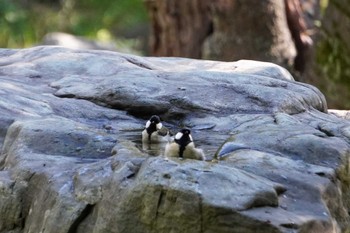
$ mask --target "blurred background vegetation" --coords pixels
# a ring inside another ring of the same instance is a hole
[[[105,0],[0,0],[0,47],[5,48],[18,48],[29,47],[40,43],[46,34],[52,32],[64,32],[75,35],[108,42],[112,41],[119,46],[136,47],[136,49],[145,50],[146,45],[144,41],[147,36],[148,26],[148,19],[147,12],[142,0],[119,0],[115,1]]]
[[[350,26],[350,1],[346,0],[320,0],[325,3],[323,8],[321,25],[318,26],[318,36],[319,38],[315,46],[316,53],[315,60],[316,65],[312,67],[315,71],[316,77],[309,81],[316,86],[325,94],[330,108],[350,109]]]
[[[161,21],[166,18],[155,18],[161,14],[161,7],[168,9],[165,4],[171,3],[172,7],[181,7],[180,1],[173,1],[153,0],[117,0],[113,1],[107,0],[0,0],[0,48],[22,48],[34,46],[43,43],[43,38],[50,32],[63,32],[93,40],[111,43],[118,51],[135,53],[141,55],[173,56],[166,53],[160,54],[152,53],[152,46],[149,40],[154,32],[154,27],[159,25],[155,24],[156,19]],[[317,2],[320,6],[322,19],[316,20],[313,30],[317,30],[317,36],[313,37],[315,43],[314,48],[316,56],[309,70],[299,77],[299,73],[294,73],[298,80],[316,85],[326,96],[330,108],[350,109],[350,2],[346,0],[299,0],[304,3]],[[199,20],[207,20],[208,30],[207,39],[213,32],[212,23],[205,17]],[[193,44],[183,50],[188,52],[190,48],[200,45],[201,50],[203,41],[197,41],[193,40]],[[208,57],[208,59],[223,60],[237,60],[237,58],[218,58]],[[203,58],[180,53],[178,56]],[[213,12],[220,18],[220,9]],[[250,1],[237,1],[241,4],[248,3]],[[179,33],[170,38],[180,38]],[[198,6],[207,1],[199,1]],[[180,8],[178,10],[173,12],[182,13]],[[187,4],[184,9],[188,12]],[[155,5],[150,7],[150,2]],[[173,25],[178,25],[174,20]],[[196,53],[201,54],[202,50]],[[226,1],[216,1],[220,3]]]

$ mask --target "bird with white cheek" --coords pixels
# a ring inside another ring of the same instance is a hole
[[[167,142],[169,139],[169,131],[166,127],[165,128],[161,122],[160,117],[156,115],[153,115],[146,123],[145,128],[142,132],[142,142],[145,143],[154,143]]]
[[[181,131],[176,134],[173,142],[167,144],[165,148],[165,156],[168,157],[177,157],[184,158],[202,160],[206,160],[203,150],[197,148],[196,149],[191,135],[191,131],[188,129],[182,129]]]

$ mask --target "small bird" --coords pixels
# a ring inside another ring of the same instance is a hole
[[[145,128],[142,132],[142,142],[145,143],[152,143],[167,142],[169,137],[169,131],[166,127],[165,128],[161,122],[160,117],[156,115],[153,115],[146,123]]]
[[[204,153],[201,149],[195,148],[195,146],[191,135],[191,131],[188,129],[182,129],[181,131],[176,134],[173,142],[167,144],[165,148],[165,156],[168,157],[176,157],[194,159],[200,160],[204,160],[206,159]]]

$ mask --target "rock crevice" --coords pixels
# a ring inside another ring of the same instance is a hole
[[[179,232],[183,233],[224,232],[303,232],[334,233],[350,231],[350,174],[349,170],[350,152],[350,124],[344,112],[328,111],[324,96],[314,87],[294,81],[292,76],[284,69],[274,64],[254,61],[220,62],[178,58],[150,58],[104,51],[80,50],[45,46],[18,50],[0,49],[0,144],[2,148],[0,158],[0,233],[50,232],[67,233],[94,233],[98,232],[127,233]],[[141,145],[140,139],[145,120],[155,113],[162,116],[164,125],[174,130],[184,127],[190,127],[197,146],[205,151],[209,160],[203,161],[164,158],[162,145],[152,149]]]

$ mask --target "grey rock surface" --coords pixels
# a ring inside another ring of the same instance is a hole
[[[142,57],[105,51],[81,50],[45,46],[19,50],[0,49],[0,144],[2,148],[0,158],[0,233],[55,232],[63,233],[80,232],[150,233],[155,232],[302,232],[350,232],[350,152],[350,124],[344,112],[328,111],[324,96],[315,87],[294,81],[292,76],[284,69],[274,64],[252,61],[222,62],[175,58]],[[146,119],[157,113],[164,119],[164,124],[175,131],[184,126],[191,128],[196,145],[205,151],[209,159],[205,161],[168,159],[163,156],[164,145],[151,149],[141,144],[141,132]]]

